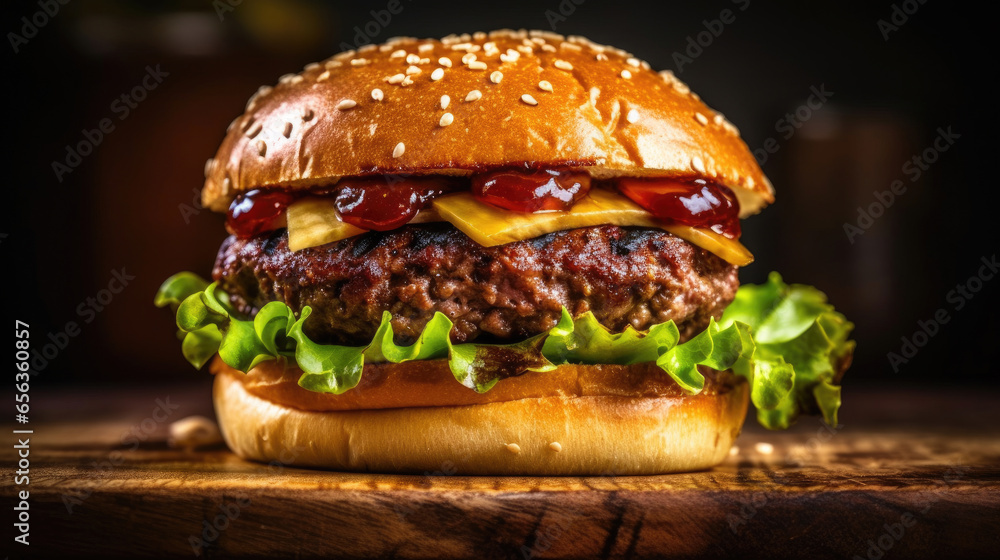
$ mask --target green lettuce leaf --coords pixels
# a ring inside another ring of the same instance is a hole
[[[216,352],[227,365],[244,372],[267,360],[294,360],[303,372],[298,384],[307,390],[340,394],[358,385],[366,363],[445,359],[456,380],[471,389],[485,393],[500,380],[530,371],[544,372],[566,363],[597,364],[629,364],[654,362],[687,391],[698,394],[705,386],[699,366],[731,371],[747,378],[760,423],[769,428],[787,427],[802,413],[820,413],[834,426],[840,402],[839,378],[849,362],[854,343],[846,339],[853,326],[827,304],[824,294],[808,286],[786,286],[775,273],[764,286],[743,286],[719,323],[712,320],[706,330],[679,345],[679,330],[671,320],[642,332],[629,327],[622,333],[611,333],[589,312],[574,319],[565,308],[557,325],[547,332],[513,344],[452,344],[449,337],[453,324],[444,314],[436,313],[412,345],[396,345],[390,314],[386,311],[370,344],[362,346],[341,346],[315,343],[302,329],[312,310],[306,306],[298,316],[283,302],[269,302],[251,319],[240,316],[229,304],[226,292],[188,272],[168,278],[155,298],[156,306],[174,308],[183,339],[183,356],[200,369]]]
[[[751,328],[756,349],[752,362],[733,369],[749,379],[752,389],[752,400],[757,408],[758,421],[770,430],[788,428],[801,413],[821,414],[828,424],[836,426],[840,399],[840,379],[850,362],[855,343],[847,338],[854,325],[827,303],[825,294],[810,286],[785,284],[779,274],[772,272],[765,284],[741,286],[733,302],[725,311],[720,322],[723,326],[744,323]]]

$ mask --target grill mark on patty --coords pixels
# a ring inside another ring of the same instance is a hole
[[[716,256],[658,229],[599,226],[562,231],[496,247],[482,247],[449,224],[419,224],[387,232],[374,232],[294,253],[288,252],[285,230],[248,239],[229,238],[222,244],[213,275],[238,309],[250,315],[270,300],[284,301],[298,313],[307,304],[314,310],[304,330],[317,341],[340,344],[367,344],[380,323],[382,310],[390,310],[397,343],[411,344],[437,310],[454,321],[453,342],[499,342],[522,339],[547,330],[557,323],[563,305],[575,316],[591,310],[601,323],[617,333],[630,324],[639,330],[673,318],[685,340],[700,331],[730,303],[738,286],[737,269]]]

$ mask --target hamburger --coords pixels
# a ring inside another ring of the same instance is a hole
[[[338,470],[532,475],[651,474],[709,468],[723,460],[741,428],[751,400],[764,426],[783,429],[804,413],[818,413],[835,426],[841,378],[851,359],[850,325],[814,287],[785,284],[776,273],[760,286],[739,286],[738,269],[754,259],[740,241],[740,221],[774,201],[774,191],[734,126],[675,77],[617,48],[547,32],[504,30],[431,39],[399,38],[336,55],[258,90],[230,126],[220,148],[205,166],[203,206],[226,214],[227,231],[209,282],[190,272],[173,276],[161,286],[155,304],[174,307],[186,359],[215,373],[214,404],[228,446],[243,458]]]

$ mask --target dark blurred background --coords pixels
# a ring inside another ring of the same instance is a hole
[[[0,244],[8,317],[30,322],[36,347],[53,340],[47,356],[36,358],[39,384],[147,384],[185,380],[208,385],[208,374],[195,372],[182,358],[170,314],[151,305],[158,284],[174,272],[188,269],[207,275],[224,234],[222,216],[197,208],[205,159],[213,156],[227,126],[257,87],[356,44],[402,35],[426,37],[507,27],[549,29],[625,48],[659,69],[672,69],[712,107],[726,114],[760,158],[777,191],[777,203],[744,223],[744,241],[758,260],[740,273],[742,282],[759,282],[776,269],[789,281],[817,285],[856,324],[857,354],[846,386],[876,383],[995,384],[999,280],[970,282],[968,296],[951,291],[969,282],[996,251],[996,206],[991,195],[993,144],[982,137],[995,117],[989,80],[996,67],[987,14],[946,2],[811,2],[751,0],[678,3],[593,0],[547,0],[470,3],[397,0],[403,11],[384,22],[389,1],[224,0],[153,2],[43,0],[3,3],[9,139],[4,143],[9,175]],[[121,101],[152,69],[158,83],[140,100]],[[121,270],[133,278],[120,294],[101,293]],[[89,137],[96,146],[77,160],[66,151]],[[960,136],[931,151],[940,129]],[[949,321],[936,327],[925,322],[943,309]],[[886,204],[894,180],[907,190]],[[102,118],[115,128],[95,142]],[[903,166],[916,155],[934,162]],[[889,351],[909,360],[891,365]],[[923,347],[904,350],[902,337]],[[922,320],[930,336],[917,335]],[[861,206],[873,219],[858,218]]]

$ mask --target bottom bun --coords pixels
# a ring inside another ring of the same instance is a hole
[[[741,429],[748,407],[748,386],[743,380],[723,372],[709,377],[713,385],[698,395],[644,397],[601,396],[528,398],[475,405],[313,412],[267,401],[248,392],[239,372],[226,368],[216,374],[214,401],[223,436],[231,449],[243,458],[276,464],[353,471],[472,475],[645,475],[706,469],[723,461]]]

